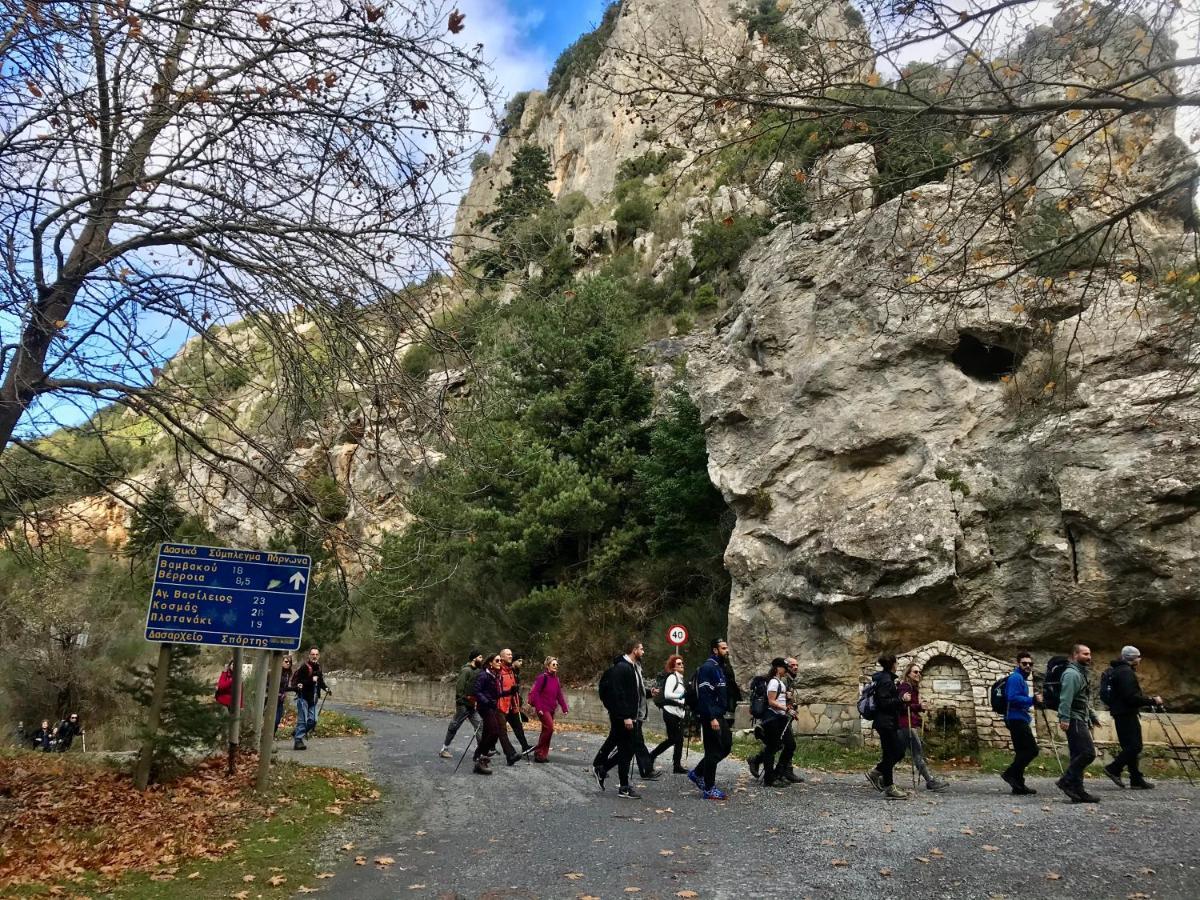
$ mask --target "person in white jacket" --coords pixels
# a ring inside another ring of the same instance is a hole
[[[666,674],[665,682],[659,702],[662,708],[664,722],[667,732],[667,738],[652,751],[651,758],[655,759],[673,747],[673,774],[686,774],[688,770],[681,765],[684,735],[684,724],[686,709],[684,703],[685,689],[684,662],[681,656],[673,655],[668,658],[664,667]]]

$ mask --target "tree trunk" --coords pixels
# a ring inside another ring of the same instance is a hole
[[[168,643],[160,644],[159,658],[155,674],[154,687],[148,717],[146,739],[142,747],[135,771],[134,780],[135,787],[139,790],[145,790],[148,785],[152,766],[154,741],[157,734],[168,682],[172,645]]]

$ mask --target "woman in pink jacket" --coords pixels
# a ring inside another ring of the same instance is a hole
[[[535,709],[541,723],[541,733],[534,754],[534,762],[547,763],[550,744],[554,729],[554,716],[556,709],[560,706],[564,715],[569,711],[561,685],[558,678],[558,660],[554,656],[545,659],[544,670],[535,680],[528,697],[529,703]]]

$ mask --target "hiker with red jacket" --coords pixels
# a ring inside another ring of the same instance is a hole
[[[524,732],[522,721],[522,702],[519,679],[520,658],[514,659],[513,650],[506,648],[501,651],[502,668],[500,674],[500,697],[497,705],[504,721],[511,729],[523,748],[518,758],[533,751]],[[510,756],[509,763],[514,762]]]
[[[227,662],[219,676],[215,694],[216,702],[228,710],[231,706],[234,679],[233,674],[234,663],[232,659]],[[244,694],[239,705],[244,708]]]
[[[558,659],[554,657],[547,657],[544,664],[544,670],[535,680],[529,694],[529,702],[536,712],[541,723],[542,728],[533,758],[536,763],[547,763],[554,726],[554,716],[556,709],[560,708],[565,715],[569,710],[558,676]]]
[[[898,721],[898,734],[903,749],[911,754],[914,767],[924,780],[928,790],[938,792],[946,789],[946,783],[935,778],[931,773],[923,753],[923,746],[921,740],[921,714],[924,710],[920,700],[919,691],[922,674],[921,666],[916,663],[911,663],[906,667],[904,675],[898,686],[898,693],[902,706]]]

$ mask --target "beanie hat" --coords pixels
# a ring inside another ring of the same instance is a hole
[[[469,653],[467,658],[470,660],[473,660],[479,656],[482,655],[482,651],[477,649],[472,649]]]
[[[1132,661],[1140,658],[1141,656],[1140,650],[1136,647],[1131,645],[1125,645],[1121,651],[1121,656],[1124,661]]]

